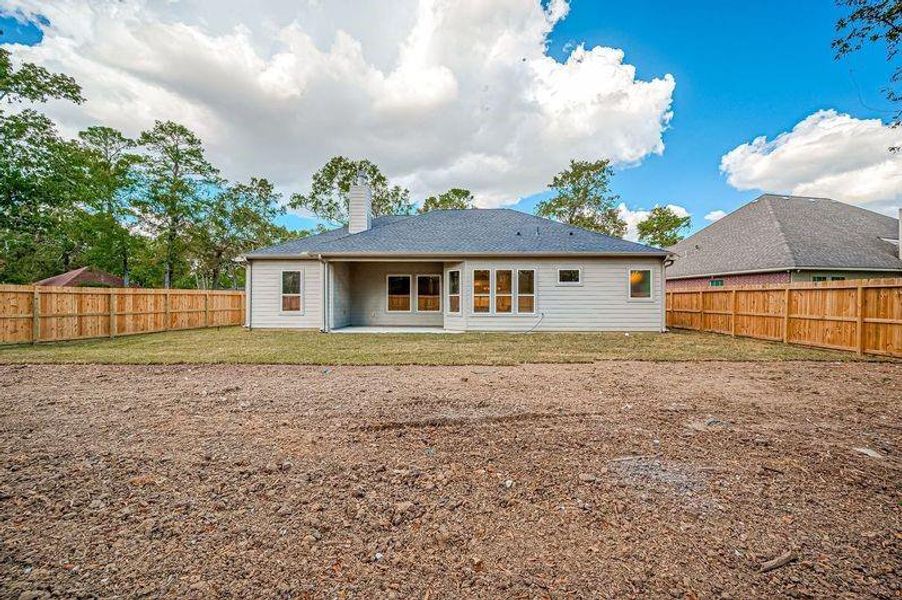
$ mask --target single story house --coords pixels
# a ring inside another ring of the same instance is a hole
[[[325,331],[386,330],[453,331],[663,331],[665,327],[663,274],[667,251],[611,237],[509,209],[439,210],[416,215],[371,216],[371,188],[360,180],[350,189],[349,226],[255,251],[242,257],[246,264],[247,328],[310,328]]]
[[[666,269],[667,290],[807,281],[902,277],[902,254],[899,243],[901,225],[899,219],[830,199],[765,194],[669,248],[674,254],[672,263]]]
[[[101,270],[90,267],[82,267],[35,282],[33,285],[38,286],[90,287],[125,287],[124,280],[120,277]]]

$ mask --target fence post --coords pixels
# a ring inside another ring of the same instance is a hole
[[[864,352],[864,337],[863,333],[864,319],[864,290],[863,286],[859,284],[857,287],[857,315],[856,342],[857,354],[862,355]]]
[[[165,298],[165,318],[164,331],[168,331],[171,327],[170,312],[170,292],[168,287],[165,291],[164,300]]]
[[[209,304],[210,302],[210,295],[209,291],[205,291],[205,308],[204,306],[205,317],[204,326],[209,328],[210,320]]]
[[[736,299],[736,290],[734,289],[731,293],[731,336],[735,338],[736,332],[736,314],[737,310]]]
[[[111,338],[115,337],[116,327],[116,298],[117,298],[115,290],[111,288],[109,295],[109,337]]]
[[[699,331],[705,331],[704,326],[704,291],[700,289],[699,294],[699,305],[700,303],[699,311],[700,309],[699,316]]]
[[[783,342],[788,344],[789,334],[789,326],[790,292],[790,287],[788,283],[785,289],[784,301],[783,330]]]
[[[40,293],[38,287],[34,286],[33,291],[32,323],[32,343],[39,341],[40,335]]]

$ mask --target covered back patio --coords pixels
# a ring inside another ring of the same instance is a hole
[[[438,261],[343,260],[327,262],[327,319],[330,331],[348,333],[362,332],[401,333],[409,332],[438,333],[445,331],[444,304],[444,276],[447,263]]]

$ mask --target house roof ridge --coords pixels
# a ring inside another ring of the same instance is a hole
[[[774,209],[772,203],[774,195],[761,195],[758,200],[766,197],[766,208],[777,228],[778,236],[789,259],[789,267],[796,267],[799,262],[797,255],[789,243],[780,218]]]

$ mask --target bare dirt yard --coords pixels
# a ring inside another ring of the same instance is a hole
[[[899,598],[902,593],[902,459],[902,366],[898,363],[668,363],[611,361],[591,364],[478,367],[134,366],[0,365],[0,595],[11,598],[75,597],[274,598],[580,598],[589,597],[762,598]]]

